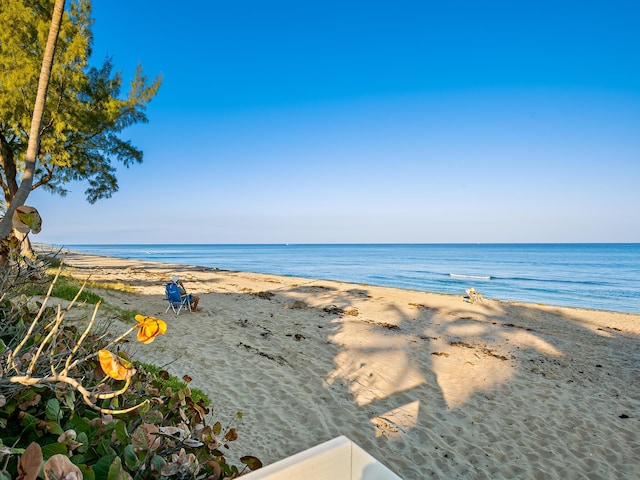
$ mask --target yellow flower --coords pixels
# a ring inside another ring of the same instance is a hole
[[[139,328],[137,336],[138,341],[145,344],[151,343],[158,334],[165,334],[167,328],[166,324],[163,320],[152,317],[140,315],[136,315],[134,319],[139,322],[138,327]]]
[[[126,380],[132,377],[136,370],[131,363],[107,350],[102,349],[98,353],[99,359],[103,372],[110,377],[119,380]]]

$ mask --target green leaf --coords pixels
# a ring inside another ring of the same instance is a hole
[[[151,465],[152,467],[155,471],[160,472],[162,468],[166,463],[166,462],[162,457],[158,455],[154,455],[151,461]]]
[[[56,442],[51,444],[45,445],[40,448],[42,448],[43,458],[47,459],[56,454],[61,454],[66,456],[68,452],[67,453],[67,448],[65,444]]]
[[[133,471],[137,470],[140,465],[140,461],[137,456],[134,449],[133,445],[129,444],[124,449],[124,462],[127,468]]]
[[[116,452],[111,446],[110,439],[110,435],[101,438],[99,442],[96,446],[98,453],[102,456],[108,456],[106,457],[116,456]]]
[[[65,392],[63,399],[65,406],[72,411],[74,410],[75,402],[75,390],[70,389]]]
[[[86,464],[87,460],[85,456],[79,454],[75,454],[70,457],[71,462],[74,464],[80,466],[78,465]]]
[[[160,88],[161,78],[149,81],[141,66],[137,69],[128,92],[121,92],[122,76],[114,68],[110,59],[99,65],[89,68],[93,37],[90,2],[76,2],[63,22],[63,32],[57,37],[55,66],[50,81],[50,92],[58,92],[57,102],[48,105],[44,113],[44,120],[48,127],[42,128],[38,162],[43,170],[52,174],[43,184],[51,193],[63,195],[67,192],[65,185],[73,181],[81,181],[88,186],[85,195],[90,204],[101,198],[108,198],[118,190],[115,161],[127,166],[142,162],[142,152],[127,140],[118,137],[124,127],[147,122],[146,107]],[[17,182],[24,169],[24,153],[27,149],[31,111],[24,98],[35,98],[46,35],[50,21],[51,3],[0,0],[0,17],[1,33],[0,64],[2,68],[2,87],[0,91],[0,131],[11,132],[11,142],[5,142],[10,153],[6,156],[19,160],[8,183]]]
[[[33,427],[39,423],[38,419],[32,415],[26,412],[24,412],[24,414],[22,418],[20,423],[24,428],[25,430],[29,429]]]
[[[64,433],[63,429],[58,422],[51,420],[47,420],[46,422],[47,428],[51,434],[60,435]]]
[[[122,462],[119,457],[116,457],[113,462],[109,468],[109,475],[107,476],[107,480],[132,480],[131,476],[122,466]]]
[[[69,420],[70,427],[74,429],[78,434],[88,432],[90,429],[89,421],[86,417],[74,416]]]
[[[77,465],[80,469],[83,475],[83,480],[95,480],[96,476],[95,473],[91,467],[84,464],[80,464],[82,465]]]
[[[0,339],[0,355],[4,353],[6,349],[6,345],[2,339]]]
[[[18,402],[15,398],[8,400],[6,404],[3,408],[4,412],[2,412],[8,416],[10,415],[16,410]]]
[[[130,444],[131,440],[130,436],[127,430],[127,425],[124,421],[118,420],[115,426],[115,431],[116,437],[120,443],[125,444]]]
[[[111,464],[116,457],[116,455],[111,455],[107,456],[103,456],[97,461],[93,467],[93,469],[96,478],[101,479],[107,479],[109,472]]]
[[[89,447],[89,439],[86,433],[85,432],[81,432],[77,434],[77,435],[76,441],[82,444],[76,449],[80,453],[85,453]]]
[[[108,473],[107,480],[127,480],[128,475],[122,468],[122,463],[120,458],[116,457],[111,464],[109,468]]]
[[[25,448],[20,448],[12,447],[14,448],[6,447],[4,451],[2,452],[3,454],[16,455],[21,455],[25,452]],[[2,446],[2,442],[0,442],[0,446]]]
[[[61,419],[62,416],[59,402],[56,398],[52,398],[48,400],[45,412],[45,415],[47,419],[57,422]]]

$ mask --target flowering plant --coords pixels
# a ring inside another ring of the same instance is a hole
[[[119,346],[134,332],[139,343],[151,344],[157,336],[167,332],[167,323],[158,318],[135,314],[135,324],[113,341],[107,332],[96,333],[99,300],[82,329],[77,328],[78,322],[62,322],[84,290],[84,284],[66,308],[47,306],[53,287],[60,274],[60,268],[36,313],[22,301],[11,302],[11,311],[0,310],[0,446],[0,480],[22,479],[31,480],[42,474],[45,479],[109,480],[113,479],[130,480],[183,479],[187,478],[215,480],[240,476],[245,471],[260,468],[261,462],[254,456],[242,456],[243,471],[229,463],[225,456],[238,435],[232,424],[243,419],[240,412],[225,425],[210,420],[212,409],[205,395],[187,386],[191,379],[185,375],[182,382],[153,366],[132,362]],[[0,298],[3,298],[3,283],[0,277]]]

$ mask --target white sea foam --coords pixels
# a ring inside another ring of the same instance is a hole
[[[459,274],[449,273],[450,277],[455,278],[463,279],[484,280],[486,281],[491,280],[491,276],[470,275]]]
[[[640,313],[640,243],[632,244],[416,244],[313,245],[293,244],[287,245],[179,245],[173,244],[73,245],[59,246],[75,251],[92,254],[240,271],[299,277],[312,279],[316,278],[459,295],[472,286],[480,287],[485,298],[636,313]]]

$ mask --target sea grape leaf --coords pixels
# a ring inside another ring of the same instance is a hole
[[[161,470],[161,475],[164,477],[171,477],[177,474],[179,470],[179,468],[177,464],[173,463],[168,463],[163,466]]]
[[[156,434],[159,430],[158,426],[151,424],[143,424],[138,426],[131,436],[131,442],[134,447],[139,450],[144,450],[153,451],[160,447],[160,442]]]
[[[43,446],[42,447],[42,452],[45,458],[50,458],[54,455],[58,454],[67,455],[67,447],[64,443],[60,443],[56,442],[57,443],[53,443]]]
[[[46,418],[53,421],[58,422],[61,418],[62,414],[61,413],[60,405],[59,401],[55,398],[50,398],[47,402],[45,413]]]
[[[138,469],[140,462],[135,452],[134,446],[130,444],[125,447],[124,452],[124,461],[127,468],[133,471]]]
[[[86,433],[84,432],[79,432],[77,436],[77,442],[81,444],[76,450],[80,453],[85,453],[87,450],[89,446],[89,439]]]
[[[100,458],[95,464],[93,468],[96,478],[105,479],[108,477],[110,466],[116,455],[105,456]]]
[[[118,420],[115,426],[115,431],[116,437],[120,443],[125,444],[129,444],[131,440],[130,436],[127,430],[127,426],[124,421]]]
[[[211,474],[210,477],[216,479],[220,478],[222,474],[222,468],[219,463],[213,460],[206,462],[205,465],[207,467],[211,470]]]
[[[23,412],[23,415],[21,419],[21,424],[24,428],[24,430],[27,430],[33,427],[39,423],[38,419],[32,415],[26,412]]]
[[[19,477],[23,480],[35,480],[40,469],[43,458],[43,453],[38,443],[32,442],[25,450],[20,459],[18,466]]]
[[[60,435],[64,433],[63,429],[57,421],[51,420],[46,420],[45,423],[49,432],[56,435]]]
[[[151,463],[152,471],[161,472],[162,468],[166,463],[166,462],[162,457],[158,455],[154,455],[152,458]]]
[[[261,468],[262,468],[262,462],[257,458],[253,456],[244,456],[240,458],[240,461],[244,464],[251,470],[255,470]]]
[[[75,390],[71,389],[70,389],[64,393],[63,400],[66,408],[70,409],[72,411],[74,410],[75,402]]]
[[[43,468],[45,480],[71,479],[73,478],[82,480],[82,471],[74,464],[70,460],[65,454],[57,454],[54,455],[46,461]]]
[[[83,480],[95,480],[96,476],[95,477],[95,473],[92,469],[92,468],[84,464],[80,464],[82,465],[78,465],[78,467],[82,473],[83,475]]]
[[[107,480],[132,480],[132,478],[122,467],[122,463],[120,458],[116,457],[110,465],[108,473]]]
[[[239,437],[235,428],[232,428],[228,430],[224,437],[225,440],[230,441],[234,441]]]

